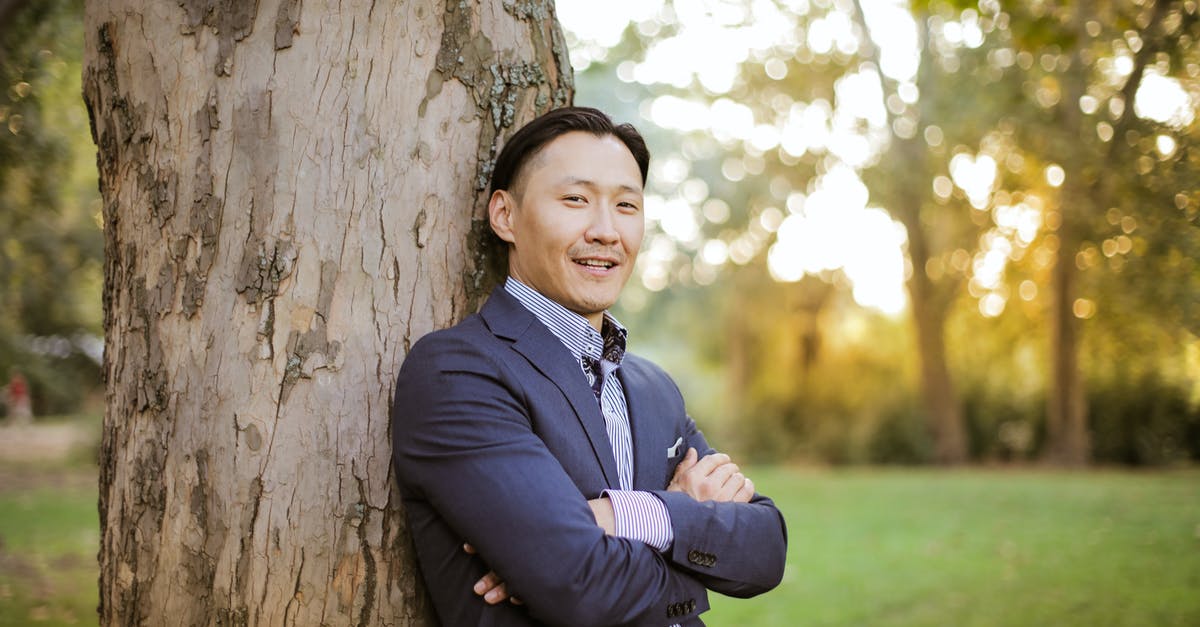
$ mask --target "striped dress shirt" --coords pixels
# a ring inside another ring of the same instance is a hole
[[[603,491],[613,505],[616,536],[643,542],[661,552],[667,550],[674,540],[669,513],[661,500],[651,493],[633,490],[633,465],[632,440],[628,410],[622,385],[615,373],[624,355],[626,330],[610,313],[604,312],[603,334],[595,329],[586,319],[551,300],[512,277],[507,278],[504,288],[526,308],[560,340],[580,365],[582,374],[595,392],[605,421],[606,430],[618,472],[619,488]]]

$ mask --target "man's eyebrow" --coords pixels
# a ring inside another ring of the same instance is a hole
[[[580,185],[593,188],[598,188],[602,186],[593,180],[577,177],[566,177],[560,181],[560,185]],[[640,194],[645,192],[642,188],[625,184],[621,184],[616,186],[619,190]]]

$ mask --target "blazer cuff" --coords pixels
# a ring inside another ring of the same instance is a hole
[[[669,512],[661,499],[649,492],[628,490],[604,490],[603,495],[609,499],[613,508],[615,523],[615,536],[642,542],[661,552],[665,552],[673,543],[673,531]]]

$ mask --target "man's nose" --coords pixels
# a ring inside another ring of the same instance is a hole
[[[598,203],[593,213],[591,222],[585,236],[588,241],[607,244],[613,244],[619,241],[620,235],[616,228],[614,215],[616,210],[615,205],[605,202]]]

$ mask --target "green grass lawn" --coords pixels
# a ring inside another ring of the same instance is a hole
[[[787,517],[790,541],[787,573],[779,589],[751,601],[712,596],[714,608],[704,619],[713,626],[871,625],[1200,625],[1200,471],[1055,473],[1038,471],[967,470],[951,472],[899,470],[822,471],[760,468],[750,473],[762,491],[773,496]],[[0,625],[95,625],[97,525],[95,482],[85,471],[0,466]]]
[[[831,472],[761,469],[751,474],[761,491],[774,497],[788,522],[789,548],[785,580],[777,590],[754,600],[738,600],[712,595],[714,609],[704,617],[710,625],[1138,625],[1200,625],[1200,472],[1057,472],[970,470],[957,472],[866,470]]]
[[[3,466],[0,470],[0,616],[0,627],[23,625],[96,625],[98,599],[96,558],[99,536],[95,471],[83,472],[79,470],[55,471],[39,468]]]

